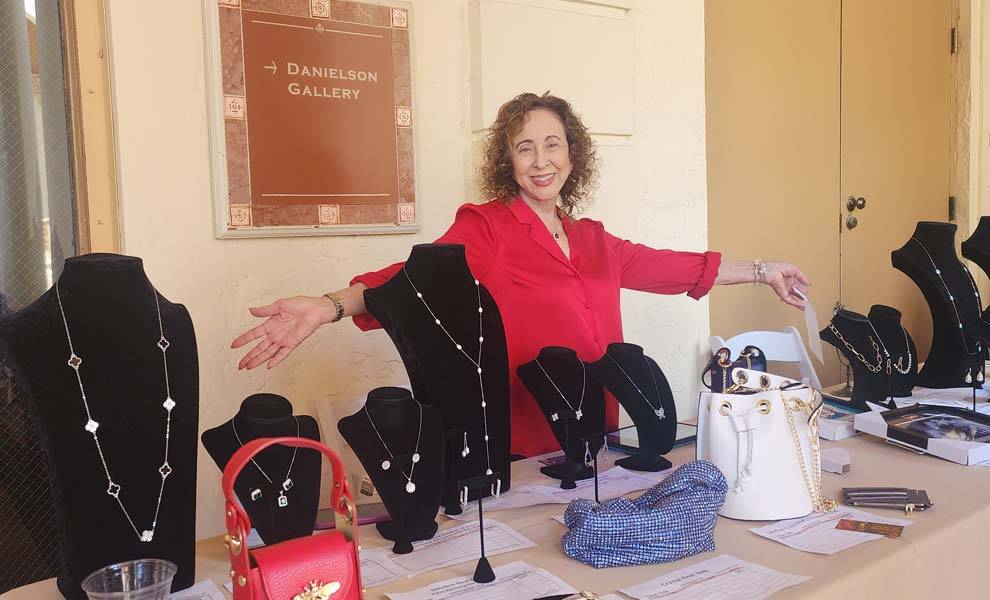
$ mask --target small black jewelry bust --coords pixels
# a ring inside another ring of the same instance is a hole
[[[591,372],[618,400],[632,419],[637,429],[640,450],[639,454],[619,460],[615,464],[633,470],[654,472],[670,468],[671,462],[662,456],[671,450],[675,441],[677,428],[676,407],[668,381],[657,363],[644,354],[642,346],[625,343],[614,343],[609,345],[604,356],[596,362],[589,365]]]
[[[561,488],[569,489],[575,487],[574,481],[592,477],[594,473],[588,462],[590,457],[596,456],[604,444],[605,424],[604,393],[600,383],[591,375],[590,370],[573,349],[560,347],[544,347],[534,360],[519,366],[517,372],[520,379],[529,390],[540,407],[565,455],[565,463],[541,468],[541,472],[551,477],[562,480]]]
[[[986,355],[985,340],[990,337],[990,324],[983,320],[981,300],[975,282],[955,251],[956,224],[933,222],[919,222],[911,237],[903,246],[891,253],[892,265],[912,279],[923,293],[931,311],[933,327],[932,347],[914,384],[934,388],[969,387],[983,386],[983,360]]]
[[[889,398],[910,396],[917,370],[916,351],[913,341],[900,323],[900,312],[890,306],[876,305],[871,308],[869,317],[845,309],[837,311],[830,324],[819,333],[822,340],[837,348],[845,357],[853,371],[854,381],[852,401],[856,403],[871,402],[893,407]]]
[[[365,406],[354,414],[343,418],[338,423],[338,430],[354,451],[378,492],[392,520],[375,525],[382,537],[395,542],[393,551],[400,554],[412,552],[411,542],[432,538],[438,527],[435,521],[443,491],[445,456],[443,421],[439,411],[416,401],[407,389],[394,387],[382,387],[369,392]]]
[[[321,455],[313,450],[276,445],[263,450],[241,472],[234,486],[235,493],[262,540],[268,545],[313,534],[318,508],[321,479]],[[319,441],[320,435],[316,419],[306,415],[293,416],[291,403],[285,398],[276,394],[260,393],[247,397],[233,418],[217,427],[204,431],[201,437],[202,443],[219,468],[223,470],[235,452],[244,444],[255,439],[275,437],[303,437]]]

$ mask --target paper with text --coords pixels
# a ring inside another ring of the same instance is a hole
[[[812,577],[793,575],[780,572],[726,555],[722,555],[634,586],[619,591],[638,600],[658,600],[662,599],[683,600],[762,600],[783,589],[808,581]]]
[[[522,561],[517,561],[494,568],[496,578],[492,583],[480,584],[473,581],[471,577],[461,577],[438,582],[412,592],[385,594],[392,600],[465,600],[483,598],[487,600],[518,600],[529,599],[552,595],[570,594],[576,591],[560,579],[546,570],[535,568]]]
[[[835,528],[840,519],[846,519],[896,525],[908,526],[912,524],[910,520],[882,517],[854,508],[842,506],[830,513],[813,513],[805,517],[781,521],[763,527],[751,529],[756,534],[806,552],[831,555],[871,540],[881,539],[885,536],[860,532],[840,530]]]
[[[414,552],[407,554],[397,554],[390,552],[386,555],[393,563],[415,574],[449,566],[480,558],[480,534],[477,522],[468,522],[448,529],[441,530],[430,540],[413,542]],[[537,546],[533,542],[510,527],[495,520],[485,519],[485,549],[487,557]]]
[[[214,581],[209,579],[197,583],[191,587],[181,591],[170,594],[170,600],[226,600],[226,597]]]

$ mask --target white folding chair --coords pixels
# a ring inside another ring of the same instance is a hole
[[[813,388],[820,391],[822,386],[798,330],[792,326],[787,326],[781,332],[769,331],[753,331],[741,333],[727,340],[717,336],[713,336],[708,340],[712,353],[723,347],[729,348],[734,358],[747,346],[756,346],[764,352],[768,361],[792,362],[797,364],[802,379],[806,379]]]

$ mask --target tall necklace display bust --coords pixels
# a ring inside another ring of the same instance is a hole
[[[834,315],[832,320],[819,334],[821,339],[833,346],[842,353],[852,368],[854,380],[852,401],[861,405],[866,401],[892,406],[888,400],[891,396],[898,397],[910,396],[917,369],[916,353],[913,342],[905,329],[900,326],[900,312],[890,307],[876,305],[871,308],[869,317],[852,311],[840,310]]]
[[[392,520],[375,526],[384,538],[394,541],[393,552],[406,553],[413,551],[411,542],[432,538],[438,527],[435,519],[439,509],[443,490],[445,458],[444,427],[440,413],[436,408],[418,403],[407,389],[394,387],[382,387],[369,392],[364,408],[338,421],[338,430],[353,450],[371,479]]]
[[[166,558],[178,566],[173,592],[193,585],[195,575],[196,441],[198,426],[198,364],[193,324],[184,306],[169,302],[155,290],[138,258],[109,254],[92,254],[68,259],[55,286],[26,307],[0,320],[0,356],[13,370],[25,399],[34,412],[48,461],[60,533],[59,590],[67,599],[86,599],[79,584],[87,574],[108,564],[145,557]]]
[[[932,315],[933,332],[931,349],[914,384],[934,388],[965,387],[982,385],[985,341],[990,335],[990,326],[982,320],[982,308],[978,290],[968,271],[958,258],[954,244],[956,225],[948,223],[920,222],[912,235],[903,246],[891,253],[892,265],[907,275],[922,291]]]
[[[393,340],[405,366],[416,400],[439,410],[445,422],[446,464],[442,503],[449,515],[461,512],[458,481],[491,473],[501,478],[503,492],[510,487],[509,461],[510,435],[508,380],[508,359],[503,325],[497,306],[489,293],[469,271],[463,245],[443,244],[415,245],[402,270],[381,286],[366,290],[363,295],[368,312],[376,318]]]
[[[670,386],[660,367],[649,357],[645,355],[642,346],[626,343],[614,343],[609,345],[604,356],[589,366],[593,376],[616,397],[636,426],[640,453],[617,461],[617,465],[634,470],[645,471],[660,471],[671,467],[671,462],[662,456],[671,450],[675,441],[677,428],[676,408]]]
[[[964,257],[974,262],[990,278],[990,215],[981,217],[976,229],[970,237],[961,244],[962,253]],[[990,322],[990,307],[984,306],[982,318],[984,322]],[[985,354],[984,358],[990,358]]]
[[[593,471],[586,463],[586,455],[597,455],[604,443],[605,425],[604,393],[600,383],[591,376],[590,370],[573,349],[553,346],[542,348],[535,359],[518,367],[517,372],[522,383],[528,388],[539,405],[554,435],[565,454],[565,463],[541,468],[544,474],[562,481],[561,487],[566,489],[575,487],[574,481],[593,477]]]
[[[290,539],[310,535],[314,529],[318,508],[321,480],[321,455],[314,450],[274,446],[260,453],[243,469],[234,486],[235,493],[262,540],[269,545]],[[313,417],[306,415],[294,416],[291,402],[282,396],[268,393],[258,393],[245,398],[234,417],[219,426],[204,431],[201,437],[203,445],[222,472],[232,456],[244,443],[260,438],[292,436],[320,440],[318,424]]]

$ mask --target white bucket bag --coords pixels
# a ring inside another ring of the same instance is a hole
[[[743,377],[734,376],[735,383],[724,393],[702,392],[699,403],[697,457],[714,463],[725,475],[730,488],[719,514],[729,518],[747,520],[777,520],[802,517],[814,511],[831,512],[837,504],[821,495],[821,466],[818,419],[823,403],[817,391],[801,383],[755,371],[739,370]]]

